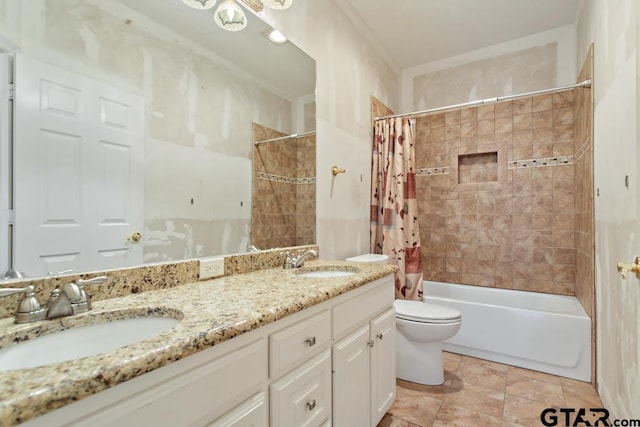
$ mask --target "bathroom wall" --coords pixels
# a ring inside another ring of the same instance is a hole
[[[577,25],[578,43],[578,64],[584,63],[589,54],[590,45],[594,44],[593,57],[595,83],[593,97],[594,106],[593,133],[595,202],[595,268],[597,339],[597,387],[604,404],[611,412],[612,418],[636,419],[640,417],[640,325],[638,311],[640,304],[640,281],[632,275],[623,280],[616,271],[617,262],[630,262],[640,254],[640,175],[637,170],[640,163],[640,149],[638,135],[640,93],[638,89],[640,33],[638,27],[640,11],[636,0],[585,0]]]
[[[311,244],[315,242],[315,165],[316,161],[315,150],[315,134],[306,136],[264,143],[253,146],[253,180],[251,244],[261,249]],[[253,139],[259,141],[285,136],[280,132],[258,124],[253,123]]]
[[[461,109],[417,118],[416,157],[418,195],[423,264],[425,279],[485,286],[572,295],[575,291],[575,275],[574,164],[574,90]]]
[[[401,79],[401,111],[414,111],[519,93],[554,87],[574,83],[576,75],[575,53],[575,27],[566,26],[461,54],[402,70]]]
[[[317,60],[317,242],[322,251],[322,257],[328,259],[342,259],[346,257],[369,252],[371,140],[371,94],[394,109],[398,109],[398,74],[371,41],[373,37],[343,9],[344,5],[335,0],[311,1],[297,0],[290,8],[282,12],[265,9],[263,14],[266,19]],[[333,165],[345,168],[347,173],[333,177],[330,170]]]

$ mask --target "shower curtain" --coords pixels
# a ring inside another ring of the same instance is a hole
[[[371,250],[375,253],[381,253],[389,256],[391,263],[398,266],[399,270],[395,277],[396,298],[422,300],[422,270],[415,179],[415,154],[413,133],[409,118],[394,118],[375,121],[373,144],[371,201]]]

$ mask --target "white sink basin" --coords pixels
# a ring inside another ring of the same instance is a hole
[[[97,323],[68,329],[39,337],[0,349],[0,371],[4,371],[37,367],[81,358],[112,351],[124,346],[150,338],[177,325],[181,320],[165,317],[136,317],[136,318]]]
[[[350,276],[355,274],[354,272],[338,270],[320,270],[316,271],[311,271],[298,274],[303,277],[316,278],[328,278],[343,277]]]

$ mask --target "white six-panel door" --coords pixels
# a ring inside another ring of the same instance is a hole
[[[27,57],[17,54],[15,64],[14,139],[14,205],[15,217],[13,247],[14,268],[33,276],[70,269],[80,271],[113,268],[142,263],[142,244],[126,240],[131,234],[143,230],[144,138],[144,101],[141,97]]]

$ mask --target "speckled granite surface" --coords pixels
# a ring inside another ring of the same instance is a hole
[[[90,318],[117,319],[157,313],[183,319],[177,326],[152,338],[119,349],[113,352],[37,368],[0,372],[0,426],[14,425],[73,402],[264,325],[349,291],[394,272],[396,267],[383,265],[359,264],[335,261],[316,261],[307,263],[306,269],[322,269],[329,265],[349,271],[358,270],[356,274],[346,277],[314,279],[300,276],[299,269],[286,270],[275,268],[231,276],[94,302],[94,311],[73,317],[16,326],[9,318],[0,320],[1,345],[14,340],[18,341],[63,328],[70,324],[92,323]]]
[[[150,290],[165,289],[197,281],[199,272],[199,260],[187,260],[158,264],[154,264],[115,270],[101,271],[79,274],[69,274],[52,277],[28,278],[20,280],[0,281],[0,287],[24,287],[32,284],[36,289],[36,295],[41,304],[45,305],[54,289],[77,279],[86,279],[103,275],[109,276],[107,285],[93,285],[87,286],[87,292],[91,295],[92,301],[112,298],[145,292]],[[303,251],[309,249],[319,250],[317,245],[302,246],[272,249],[251,253],[224,255],[224,276],[250,272],[282,265],[283,259],[279,254],[283,251]],[[13,295],[0,299],[0,318],[13,317],[22,295]]]

